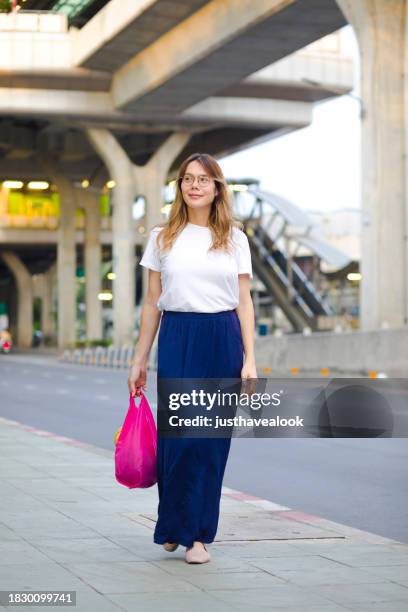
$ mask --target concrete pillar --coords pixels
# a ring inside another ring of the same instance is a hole
[[[76,190],[70,181],[62,172],[53,159],[40,157],[40,162],[50,178],[56,185],[60,198],[60,213],[58,231],[57,260],[58,330],[58,348],[62,349],[73,346],[76,338],[76,252],[75,229],[75,212],[77,204]]]
[[[111,177],[116,183],[113,193],[112,236],[112,270],[115,275],[113,282],[113,340],[115,345],[121,345],[130,342],[133,336],[134,325],[135,285],[134,271],[135,265],[135,251],[133,229],[132,210],[136,189],[133,165],[116,139],[109,131],[98,129],[88,129],[87,134],[91,143],[104,162]]]
[[[1,257],[12,273],[16,281],[17,293],[17,334],[16,343],[19,347],[28,348],[32,347],[33,320],[33,287],[32,276],[20,258],[14,253],[10,251],[2,251]]]
[[[384,327],[398,328],[408,324],[408,270],[407,215],[407,161],[405,153],[407,137],[405,104],[407,103],[404,93],[407,83],[407,34],[402,24],[406,23],[407,0],[336,0],[354,29],[359,43],[361,60],[361,93],[366,111],[362,121],[363,170],[361,293],[360,297],[361,325],[362,330],[372,330]]]
[[[103,336],[102,327],[102,303],[97,297],[101,290],[101,273],[102,251],[100,236],[100,224],[99,193],[83,190],[78,194],[80,206],[84,208],[85,212],[85,234],[84,249],[85,271],[86,311],[86,334],[87,340],[99,339]]]
[[[52,270],[50,269],[42,274],[37,274],[32,277],[34,297],[36,298],[40,298],[41,302],[41,316],[40,323],[42,334],[49,336],[53,334],[52,307],[52,286],[53,278],[50,272]]]
[[[146,237],[154,226],[163,220],[161,209],[164,203],[163,196],[163,190],[171,165],[174,160],[186,146],[190,138],[190,134],[185,132],[180,132],[172,135],[160,146],[146,165],[142,167],[138,166],[134,166],[134,170],[139,193],[145,197],[146,203],[146,213],[145,217]],[[146,294],[148,283],[148,269],[143,267],[142,272],[143,299]]]
[[[132,216],[132,206],[136,196],[144,196],[146,200],[148,224],[161,220],[160,211],[162,204],[162,191],[171,163],[184,147],[190,137],[188,133],[175,134],[167,139],[145,166],[141,167],[134,165],[113,135],[108,130],[88,129],[87,134],[89,139],[109,170],[110,175],[116,184],[113,195],[112,243],[114,280],[113,287],[114,344],[119,345],[133,341],[135,297],[135,247],[134,224]]]
[[[58,295],[58,347],[61,348],[74,344],[76,337],[76,254],[75,231],[75,213],[76,205],[74,191],[67,181],[56,181],[57,186],[61,199],[60,216],[58,232],[57,271]]]
[[[55,332],[52,312],[53,300],[53,290],[56,274],[56,265],[52,265],[42,276],[43,277],[42,286],[42,299],[41,322],[42,331],[44,336],[53,337]]]

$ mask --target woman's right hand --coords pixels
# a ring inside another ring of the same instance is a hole
[[[132,365],[129,371],[128,382],[128,386],[130,394],[134,397],[136,395],[138,398],[141,394],[141,390],[146,391],[147,364],[145,361],[140,363],[136,363]]]

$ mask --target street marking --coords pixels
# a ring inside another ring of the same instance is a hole
[[[74,439],[56,434],[53,432],[39,429],[14,420],[9,419],[0,416],[0,423],[4,423],[7,425],[11,425],[39,436],[62,442],[62,443],[88,450],[97,454],[105,456],[112,457],[112,451],[87,443]]]
[[[237,501],[246,503],[260,507],[266,510],[278,512],[285,511],[290,511],[291,508],[275,503],[269,500],[263,499],[256,496],[250,495],[241,491],[236,490],[223,486],[222,487],[222,497],[229,498]]]

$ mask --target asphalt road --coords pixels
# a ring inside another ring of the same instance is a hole
[[[226,486],[268,499],[279,504],[408,543],[408,438],[388,438],[355,439],[347,438],[325,439],[274,438],[270,439],[233,439],[224,480]],[[60,363],[48,357],[13,354],[0,356],[0,416],[113,450],[113,433],[122,423],[128,407],[127,371],[104,369]],[[155,413],[156,378],[151,375],[148,380],[147,396]]]

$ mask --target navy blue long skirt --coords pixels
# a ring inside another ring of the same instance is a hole
[[[218,525],[222,482],[231,443],[231,438],[166,438],[157,436],[157,470],[159,502],[158,507],[158,518],[154,533],[154,543],[161,544],[167,542],[178,543],[189,548],[196,541],[210,543],[214,541]],[[158,338],[158,378],[240,378],[243,365],[243,346],[239,317],[234,309],[216,313],[207,313],[163,311]]]

